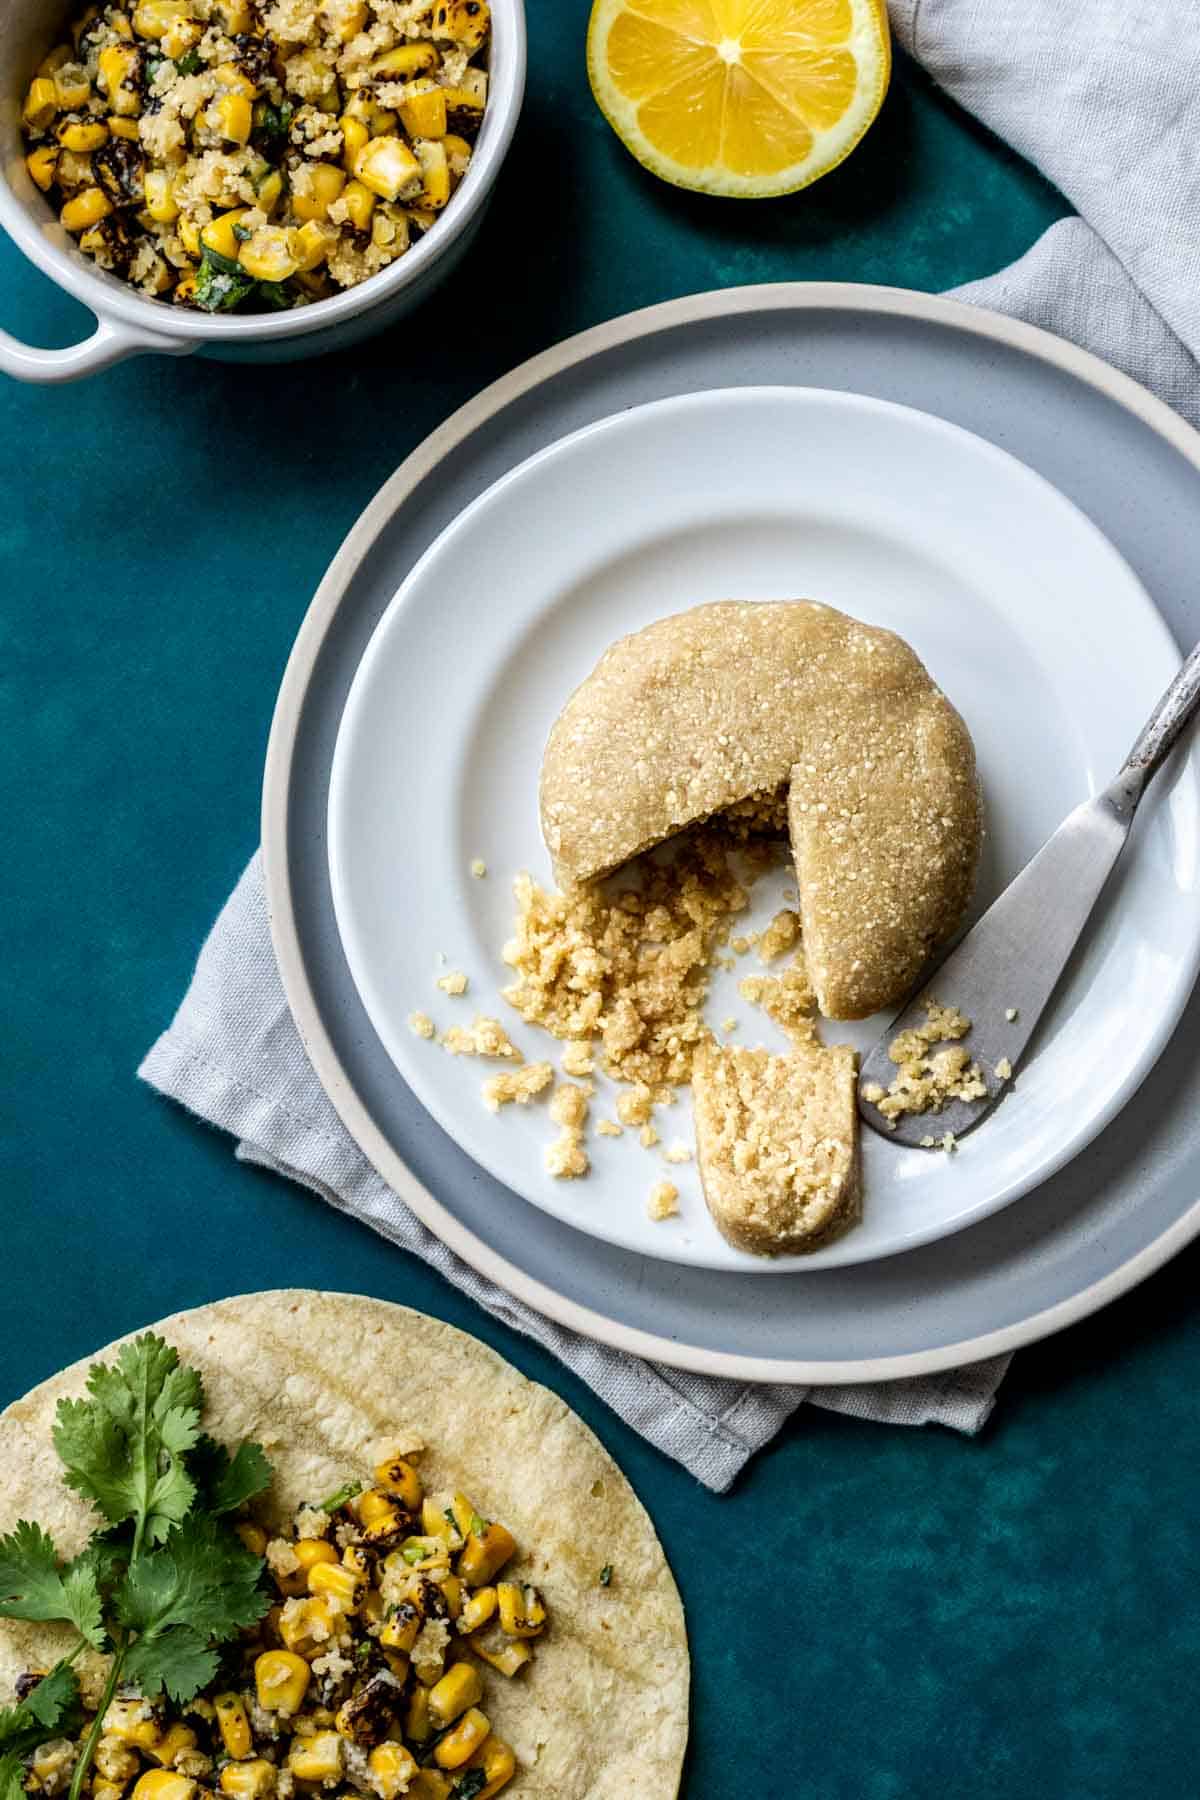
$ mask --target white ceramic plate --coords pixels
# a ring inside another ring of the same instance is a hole
[[[1003,1108],[951,1158],[896,1149],[866,1133],[864,1223],[813,1257],[762,1261],[729,1249],[708,1220],[694,1167],[670,1169],[683,1195],[680,1219],[654,1224],[644,1215],[647,1190],[667,1168],[634,1139],[590,1138],[593,1172],[585,1182],[561,1183],[544,1174],[541,1151],[552,1132],[543,1104],[489,1115],[479,1085],[495,1066],[451,1056],[407,1030],[411,1011],[426,1010],[443,1027],[483,1011],[503,1016],[531,1060],[557,1048],[505,1008],[500,950],[512,926],[511,876],[521,867],[549,879],[537,818],[537,780],[544,737],[564,700],[612,639],[679,608],[711,598],[817,597],[905,635],[964,714],[977,741],[990,833],[979,898],[988,901],[1078,800],[1108,779],[1179,660],[1170,637],[1133,573],[1084,515],[1024,465],[954,425],[890,403],[815,389],[730,389],[669,399],[599,422],[535,455],[474,502],[418,562],[375,631],[348,696],[333,763],[329,811],[330,878],[340,935],[368,1016],[399,1071],[429,1111],[476,1160],[525,1198],[580,1229],[646,1255],[743,1272],[824,1268],[881,1257],[956,1231],[1026,1193],[1091,1139],[1142,1080],[1173,1029],[1193,981],[1200,952],[1198,781],[1194,763],[1165,777],[1088,943]],[[714,982],[709,1018],[739,1018],[738,1042],[784,1042],[735,992],[741,970]],[[784,870],[758,888],[751,928],[771,915],[789,878]],[[449,1000],[434,983],[450,967],[469,975],[469,995]],[[827,1039],[868,1044],[884,1025],[827,1027]],[[685,1099],[662,1133],[692,1139]],[[601,1081],[591,1117],[612,1116],[612,1091]],[[478,856],[490,872],[479,882],[468,871]]]

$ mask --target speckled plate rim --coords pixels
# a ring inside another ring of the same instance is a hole
[[[290,880],[289,831],[291,774],[306,698],[324,643],[350,584],[399,508],[440,463],[506,408],[552,378],[597,355],[680,326],[758,312],[813,311],[880,314],[945,326],[1023,352],[1097,390],[1159,435],[1200,474],[1200,434],[1139,384],[1084,350],[1041,329],[964,303],[902,289],[831,282],[767,284],[689,296],[631,313],[572,337],[520,365],[463,406],[421,443],[387,480],[352,527],[319,586],[301,625],[281,683],[265,761],[262,812],[264,874],[271,933],[284,990],[307,1054],[329,1099],[355,1141],[389,1185],[454,1253],[502,1288],[564,1326],[627,1352],[684,1369],[759,1382],[852,1384],[919,1376],[973,1363],[1039,1340],[1086,1318],[1145,1280],[1200,1234],[1200,1198],[1148,1243],[1105,1275],[1056,1303],[987,1333],[907,1354],[814,1361],[719,1352],[630,1326],[566,1297],[524,1271],[467,1227],[421,1182],[378,1126],[347,1073],[324,1021],[307,969]]]

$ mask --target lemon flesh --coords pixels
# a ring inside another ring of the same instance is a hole
[[[724,195],[762,198],[794,191],[834,168],[852,150],[880,110],[890,74],[890,42],[883,0],[595,0],[588,33],[589,76],[597,102],[626,146],[642,165],[676,185]]]

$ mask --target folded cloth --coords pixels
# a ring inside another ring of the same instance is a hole
[[[1059,184],[1082,216],[1060,221],[1013,267],[957,292],[958,298],[997,308],[1068,337],[1133,375],[1195,422],[1200,422],[1200,371],[1190,351],[1200,338],[1200,296],[1192,279],[1185,222],[1196,216],[1191,189],[1199,183],[1186,124],[1200,81],[1200,40],[1188,40],[1160,0],[892,0],[896,34],[946,88]],[[140,1073],[149,1083],[238,1139],[238,1156],[289,1176],[423,1260],[494,1316],[552,1351],[638,1432],[719,1492],[802,1402],[866,1419],[899,1424],[937,1423],[974,1434],[988,1417],[1009,1359],[1004,1356],[935,1378],[849,1388],[761,1386],[683,1373],[593,1343],[539,1315],[470,1269],[427,1230],[375,1171],[344,1129],[310,1067],[286,1004],[272,952],[260,863],[256,855],[217,921],[175,1020],[144,1060]]]

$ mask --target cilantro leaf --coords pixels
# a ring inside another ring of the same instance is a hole
[[[213,1516],[231,1512],[269,1487],[273,1476],[272,1468],[261,1446],[253,1441],[241,1442],[231,1459],[225,1448],[207,1435],[201,1435],[189,1459],[189,1468],[196,1482],[202,1508]]]
[[[90,1499],[111,1524],[134,1519],[136,1541],[158,1542],[187,1514],[196,1492],[182,1458],[196,1443],[203,1396],[199,1374],[180,1365],[176,1350],[149,1332],[120,1348],[114,1365],[93,1365],[88,1377],[90,1399],[59,1402],[53,1441],[67,1469],[66,1484]]]
[[[14,1750],[0,1754],[0,1800],[27,1800],[23,1784],[23,1769],[19,1752]]]
[[[244,1548],[232,1531],[208,1517],[187,1518],[160,1548],[134,1558],[114,1594],[113,1609],[119,1625],[138,1634],[125,1659],[124,1673],[149,1695],[159,1692],[164,1685],[176,1700],[190,1699],[216,1671],[218,1657],[208,1649],[209,1640],[226,1638],[257,1621],[266,1610],[270,1599],[258,1584],[263,1562]]]
[[[195,304],[208,312],[231,311],[253,292],[257,284],[254,280],[239,271],[239,265],[203,246],[200,266],[196,277]]]
[[[0,1539],[0,1616],[33,1621],[65,1621],[74,1625],[82,1637],[95,1648],[102,1648],[104,1640],[100,1595],[94,1571],[80,1560],[61,1570],[52,1538],[36,1524],[21,1520],[12,1533]]]
[[[40,1727],[51,1729],[60,1726],[67,1717],[75,1712],[79,1704],[79,1689],[75,1673],[66,1662],[61,1662],[32,1687],[18,1709],[28,1712]]]
[[[202,66],[202,60],[197,49],[193,48],[175,59],[176,68],[181,76],[190,76],[200,72]]]
[[[9,1769],[15,1768],[19,1791],[23,1772],[20,1767],[20,1758],[45,1740],[50,1733],[69,1724],[74,1727],[80,1717],[78,1684],[73,1671],[66,1662],[60,1662],[30,1690],[25,1699],[12,1708],[0,1709],[0,1795],[6,1794],[5,1782],[9,1777]]]

